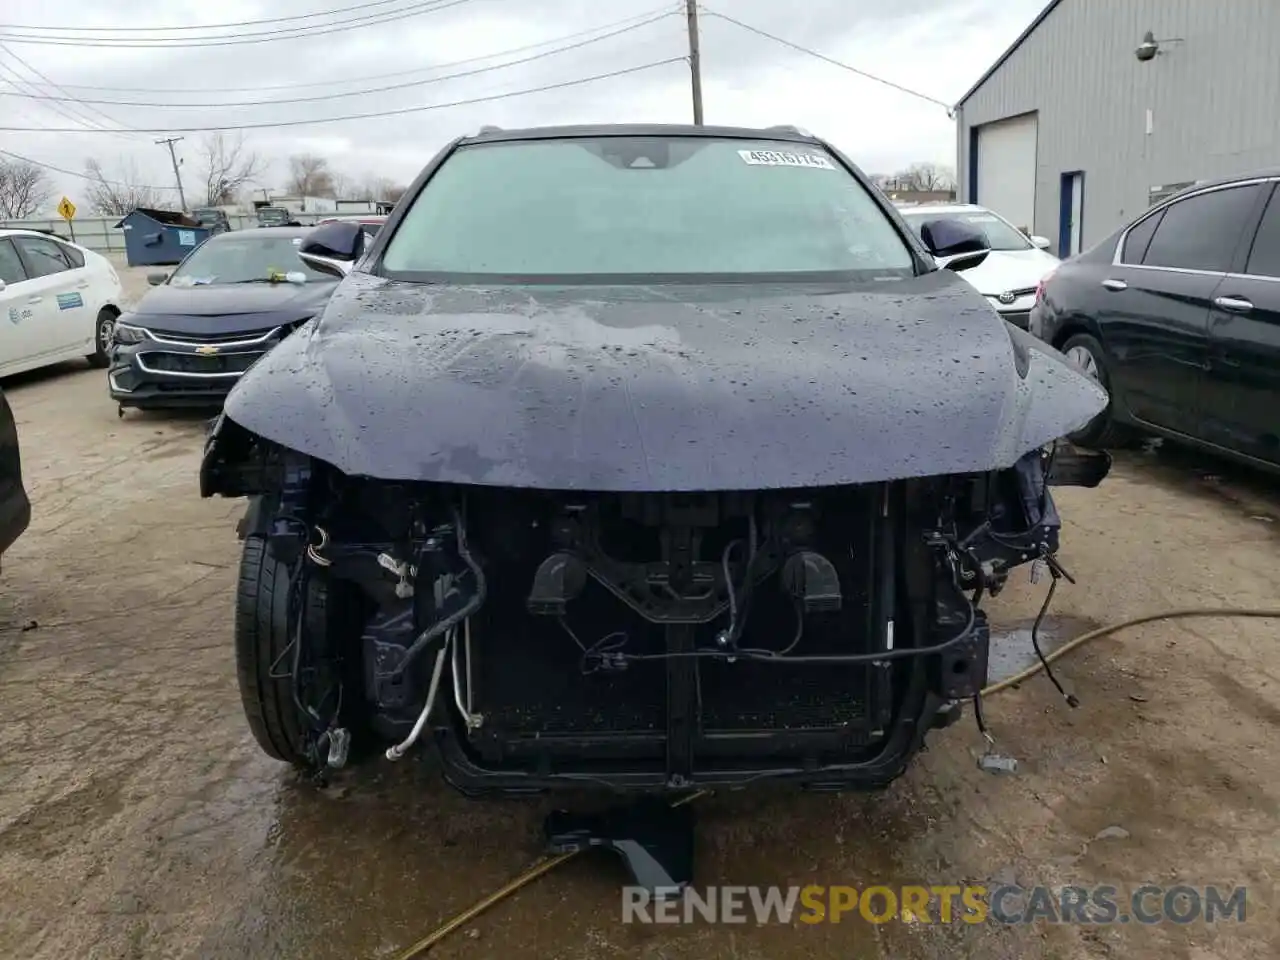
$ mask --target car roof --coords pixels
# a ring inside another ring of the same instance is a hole
[[[28,236],[41,237],[58,241],[65,243],[71,244],[74,242],[50,232],[28,228],[20,228],[0,227],[0,236]]]
[[[905,203],[895,204],[900,212],[904,214],[921,212],[930,213],[990,212],[987,208],[976,204],[952,203],[929,203]]]
[[[461,143],[473,143],[585,137],[652,137],[661,138],[690,137],[701,138],[770,140],[823,145],[821,140],[794,127],[780,126],[765,128],[675,124],[592,124],[537,127],[505,130],[491,127],[484,128],[476,135],[462,138]]]
[[[1177,197],[1214,187],[1222,186],[1244,181],[1275,178],[1280,178],[1280,167],[1272,167],[1255,171],[1201,181],[1186,187],[1160,201],[1160,205],[1166,204]]]
[[[309,233],[312,227],[304,226],[278,226],[274,227],[251,227],[228,231],[209,237],[205,242],[219,242],[227,238],[232,238],[244,236],[259,237],[282,237],[295,238],[304,236]]]

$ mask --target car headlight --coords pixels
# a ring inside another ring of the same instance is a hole
[[[122,345],[128,345],[140,343],[151,339],[149,332],[143,328],[126,323],[117,321],[114,327],[114,343]]]
[[[301,327],[312,320],[315,316],[307,316],[285,324],[280,327],[276,340],[282,340],[293,333]]]

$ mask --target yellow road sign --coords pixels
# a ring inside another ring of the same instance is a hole
[[[74,218],[76,211],[76,207],[65,195],[58,204],[57,211],[63,219],[70,221]]]

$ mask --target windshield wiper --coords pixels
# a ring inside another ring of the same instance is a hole
[[[229,284],[262,283],[287,283],[288,281],[283,277],[276,278],[270,277],[257,277],[232,281],[228,281]]]

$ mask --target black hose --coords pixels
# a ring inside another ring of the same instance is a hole
[[[475,580],[475,590],[470,600],[459,610],[433,624],[422,632],[407,650],[402,660],[387,676],[393,680],[402,676],[415,659],[436,639],[442,636],[450,629],[474,614],[484,603],[487,593],[487,584],[483,570],[472,556],[467,546],[465,525],[460,511],[455,505],[453,509],[456,543],[458,554],[471,571]]]
[[[844,664],[888,661],[942,653],[967,640],[973,633],[976,623],[976,607],[964,596],[968,610],[966,624],[956,635],[940,643],[923,647],[905,647],[887,651],[860,654],[828,655],[781,656],[769,651],[741,649],[732,654],[745,659],[804,664]]]
[[[613,654],[615,659],[621,661],[647,661],[672,659],[684,657],[751,660],[793,664],[837,664],[874,663],[942,653],[970,638],[976,626],[976,608],[964,596],[968,609],[967,623],[956,635],[940,643],[924,647],[905,647],[892,650],[860,654],[785,656],[773,651],[754,648],[741,648],[734,650],[724,650],[707,648],[684,652],[653,654]]]
[[[1043,652],[1039,640],[1039,632],[1056,590],[1058,580],[1060,575],[1057,570],[1051,567],[1051,580],[1044,600],[1032,627],[1031,638],[1033,648],[1047,676],[1069,705],[1074,708],[1079,706],[1079,700],[1074,695],[1067,692],[1052,670],[1050,663]]]

